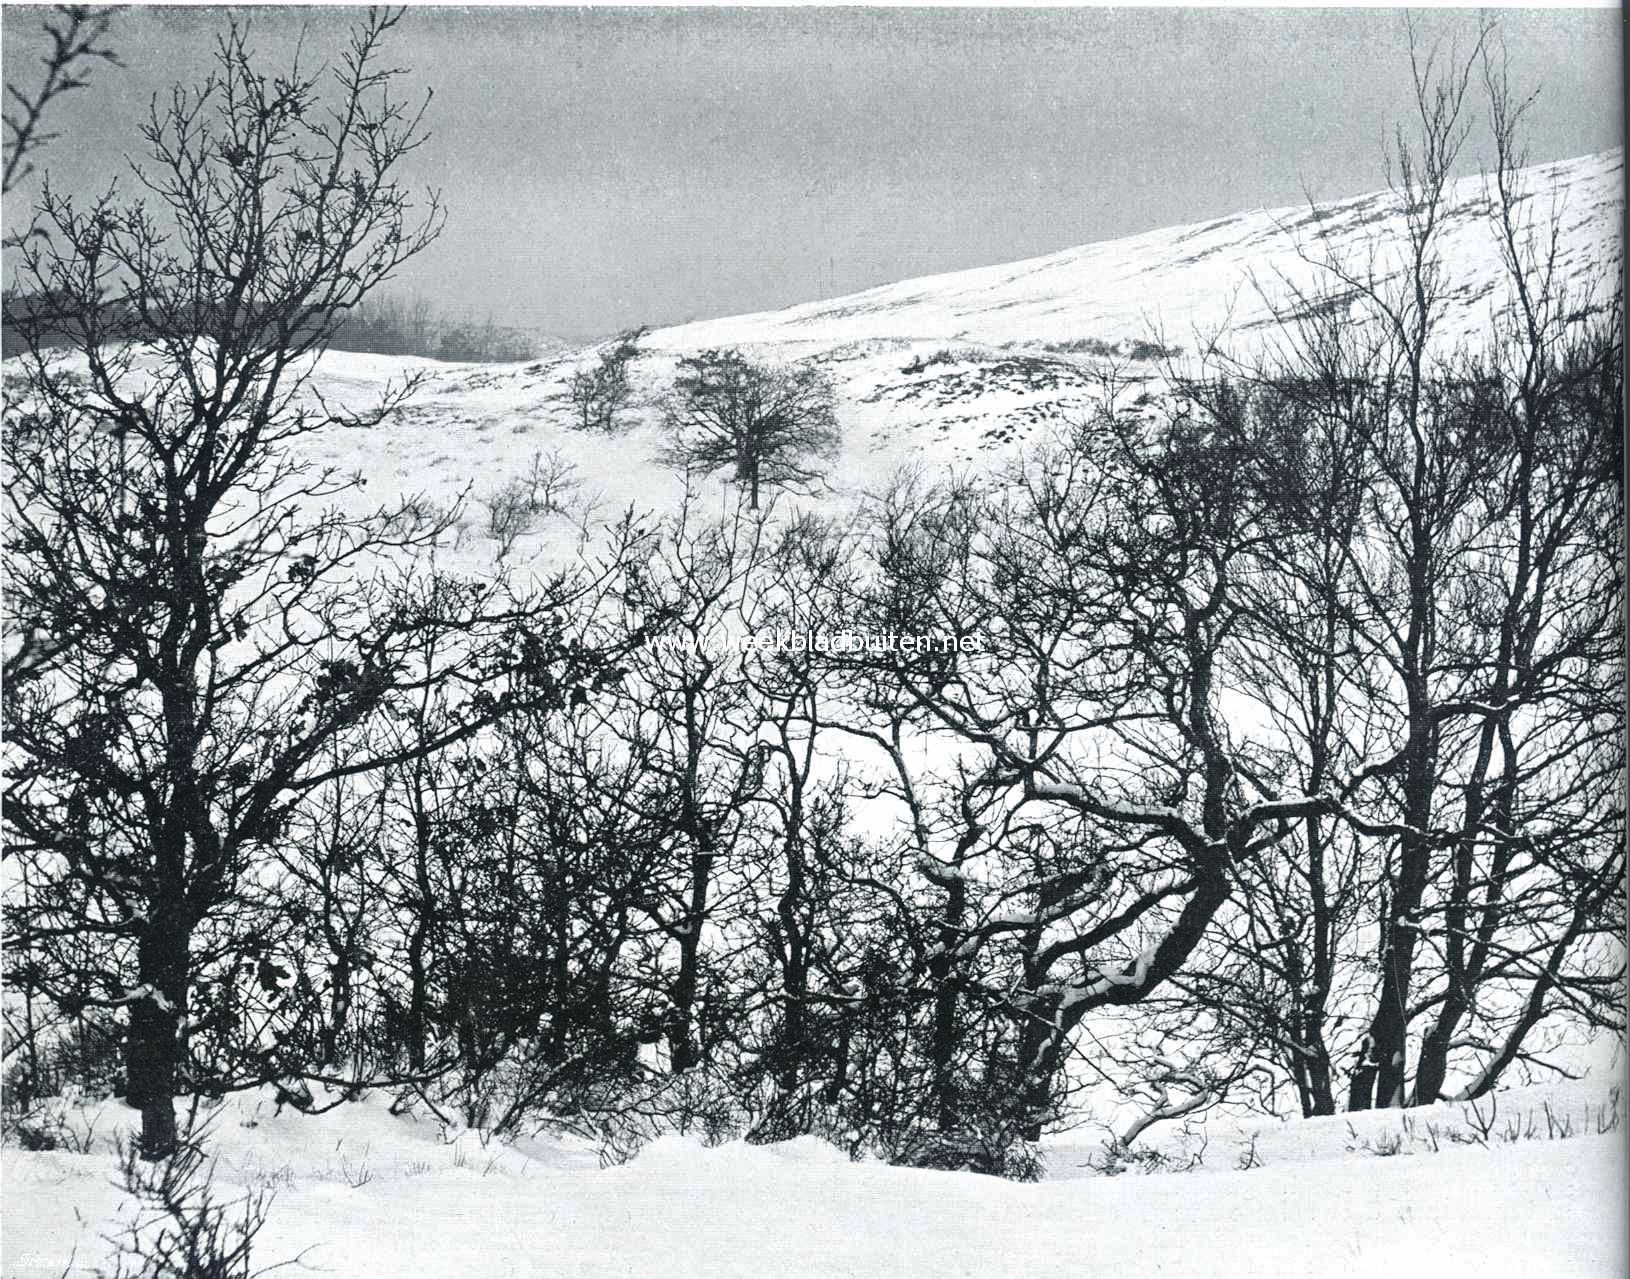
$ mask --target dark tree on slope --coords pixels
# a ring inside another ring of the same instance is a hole
[[[633,387],[629,377],[629,368],[639,353],[639,344],[646,330],[637,328],[624,332],[600,351],[594,363],[573,373],[568,385],[568,395],[575,414],[575,428],[586,431],[613,432],[619,428],[622,414],[633,398]]]
[[[467,736],[515,703],[562,704],[591,656],[562,657],[561,627],[545,600],[506,600],[497,587],[413,576],[404,563],[443,531],[411,506],[354,516],[330,505],[361,482],[300,464],[290,445],[325,426],[375,423],[400,393],[369,415],[341,416],[307,396],[311,358],[355,303],[432,240],[441,220],[434,199],[419,208],[393,175],[422,136],[419,112],[396,99],[378,50],[401,14],[374,11],[358,25],[334,70],[263,75],[237,26],[219,40],[216,71],[194,90],[177,89],[144,126],[151,162],[140,174],[145,203],[41,201],[42,236],[23,249],[23,282],[62,301],[77,358],[57,363],[36,348],[26,358],[9,433],[8,621],[22,643],[8,665],[8,844],[29,867],[33,895],[8,910],[8,945],[36,960],[44,987],[62,1007],[126,1009],[126,1098],[141,1109],[143,1153],[160,1158],[176,1146],[175,1094],[220,1082],[194,1077],[189,1052],[195,982],[206,965],[217,973],[280,926],[258,898],[262,867],[306,796],[339,778],[385,767]],[[429,687],[446,687],[456,710],[435,739],[376,745],[373,723]],[[152,343],[139,349],[111,340],[107,317],[134,310]],[[426,636],[437,637],[436,661],[419,660]]]
[[[839,440],[831,389],[819,371],[805,366],[786,368],[755,364],[737,350],[711,350],[683,358],[666,407],[664,424],[675,439],[663,458],[673,465],[707,474],[728,467],[734,481],[748,491],[750,509],[758,509],[761,487],[806,491],[822,474],[816,462],[835,453]]]

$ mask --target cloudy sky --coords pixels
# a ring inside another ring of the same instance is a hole
[[[1383,134],[1410,109],[1407,23],[1401,11],[474,8],[422,7],[407,15],[391,51],[412,85],[435,89],[431,142],[413,157],[411,179],[440,188],[451,213],[446,234],[394,287],[428,295],[448,311],[575,335],[784,305],[925,273],[996,262],[1258,206],[1355,193],[1381,186]],[[135,128],[154,91],[202,74],[227,9],[190,7],[122,10],[113,37],[126,67],[102,73],[52,121],[63,139],[43,161],[60,187],[99,188],[141,144]],[[1621,15],[1614,10],[1499,12],[1514,81],[1542,89],[1529,140],[1536,161],[1620,146]],[[338,8],[249,9],[255,46],[275,64],[303,37],[307,55],[336,47],[353,15]],[[1422,40],[1468,45],[1479,19],[1470,11],[1435,11],[1416,18]],[[7,81],[27,73],[31,14],[6,5],[4,55]]]

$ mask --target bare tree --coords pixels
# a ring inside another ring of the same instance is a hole
[[[97,64],[119,65],[117,56],[106,43],[114,14],[112,10],[82,5],[56,5],[42,24],[50,45],[41,60],[45,72],[33,90],[8,81],[5,88],[7,102],[4,114],[4,170],[0,190],[9,193],[34,170],[31,157],[57,136],[44,130],[45,114],[55,101],[88,85],[90,73]]]
[[[1272,498],[1303,531],[1273,572],[1328,625],[1325,638],[1303,646],[1348,693],[1349,706],[1333,708],[1338,741],[1367,743],[1369,759],[1343,762],[1355,807],[1397,831],[1372,849],[1365,882],[1379,907],[1379,979],[1347,1095],[1350,1108],[1436,1100],[1457,1057],[1479,1092],[1522,1054],[1524,1037],[1555,1012],[1586,1026],[1617,1024],[1600,997],[1623,970],[1597,940],[1616,926],[1624,805],[1611,780],[1622,768],[1617,547],[1599,531],[1622,526],[1622,491],[1609,461],[1622,447],[1619,306],[1608,296],[1568,296],[1557,273],[1560,223],[1520,190],[1518,128],[1526,104],[1512,97],[1487,27],[1469,56],[1445,63],[1435,51],[1414,56],[1418,137],[1398,133],[1392,168],[1403,235],[1393,258],[1356,263],[1317,244],[1307,253],[1341,308],[1304,295],[1288,352],[1252,376],[1277,387],[1294,416],[1340,447],[1317,458],[1279,450],[1268,466],[1280,478]],[[1452,201],[1451,173],[1471,128],[1469,97],[1480,68],[1487,96],[1495,160],[1485,182],[1490,229],[1505,269],[1505,288],[1483,351],[1459,352],[1443,325],[1453,288],[1439,243]],[[1410,1061],[1412,1027],[1426,1021],[1417,1061]],[[1324,529],[1324,549],[1310,559],[1308,536]],[[1338,511],[1323,497],[1350,492]]]
[[[754,740],[754,713],[739,658],[730,645],[751,576],[766,554],[764,521],[740,511],[718,524],[705,521],[688,499],[653,546],[651,556],[626,582],[622,601],[630,619],[663,618],[663,638],[633,654],[626,698],[606,727],[643,762],[644,784],[631,800],[664,831],[665,866],[652,887],[649,912],[666,939],[661,980],[665,1037],[672,1071],[679,1074],[708,1059],[724,1014],[716,978],[726,956],[709,948],[715,921],[736,911],[754,868],[756,832],[752,809],[763,772],[762,753]]]
[[[1151,998],[1197,955],[1231,892],[1235,863],[1288,837],[1289,821],[1326,806],[1323,797],[1284,793],[1246,770],[1248,748],[1223,715],[1221,681],[1242,609],[1243,563],[1260,532],[1260,509],[1235,475],[1232,450],[1209,424],[1184,415],[1155,428],[1113,407],[1027,458],[987,488],[901,489],[886,496],[862,546],[873,567],[848,614],[878,633],[979,638],[977,653],[901,644],[864,660],[897,728],[870,731],[874,745],[900,762],[923,736],[948,738],[957,764],[937,780],[900,766],[897,786],[923,847],[912,863],[944,905],[925,957],[939,1028],[928,1054],[944,1071],[977,1043],[976,1067],[943,1093],[941,1132],[1007,1125],[1013,1138],[1034,1138],[1058,1110],[1063,1065],[1082,1017]],[[981,1091],[1007,1100],[988,1111]]]
[[[624,331],[602,349],[592,364],[573,373],[568,385],[568,395],[576,415],[575,427],[585,431],[614,432],[619,428],[621,416],[634,396],[629,374],[630,366],[639,355],[639,344],[647,331],[642,327]]]
[[[805,366],[779,368],[753,363],[738,350],[709,350],[683,359],[665,410],[665,425],[675,440],[663,457],[672,465],[704,473],[729,468],[734,481],[748,491],[750,509],[758,510],[761,487],[805,489],[819,478],[820,470],[812,461],[835,453],[839,440],[831,390],[818,370]]]
[[[360,417],[329,408],[310,392],[311,361],[354,303],[432,240],[441,222],[434,199],[419,209],[394,173],[422,138],[421,111],[400,102],[378,53],[401,13],[370,11],[332,72],[337,95],[325,104],[317,72],[262,73],[236,24],[218,42],[215,73],[157,105],[144,129],[152,163],[138,172],[148,200],[126,207],[110,196],[83,207],[47,192],[40,206],[45,234],[22,249],[22,276],[61,304],[76,359],[60,363],[36,345],[29,353],[6,448],[9,473],[8,608],[23,645],[11,661],[5,693],[11,766],[5,818],[14,852],[34,865],[36,897],[8,913],[9,944],[40,956],[59,1005],[126,1010],[126,1099],[141,1109],[143,1154],[160,1159],[176,1146],[176,1090],[211,1083],[191,1076],[188,1052],[194,978],[265,936],[254,868],[281,839],[303,798],[333,783],[439,750],[520,703],[563,704],[592,656],[579,650],[562,663],[563,629],[539,611],[565,598],[558,584],[534,599],[506,599],[498,584],[464,584],[411,570],[410,560],[445,531],[416,507],[349,515],[334,505],[362,482],[299,463],[289,446],[325,425],[377,422],[405,391]],[[370,731],[379,716],[428,688],[448,688],[454,711],[436,738],[382,744]],[[117,314],[139,316],[144,346],[119,341]],[[432,661],[422,660],[426,635],[439,638]],[[94,963],[73,945],[94,940]]]

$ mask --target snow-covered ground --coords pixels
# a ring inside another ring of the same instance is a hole
[[[371,1279],[599,1276],[722,1279],[732,1276],[1027,1276],[1039,1274],[1139,1276],[1342,1275],[1594,1278],[1625,1273],[1625,1131],[1610,1129],[1619,1100],[1606,1079],[1507,1091],[1478,1109],[1457,1105],[1287,1122],[1216,1115],[1186,1135],[1173,1133],[1152,1143],[1188,1170],[1103,1176],[1092,1141],[1062,1140],[1049,1147],[1049,1179],[1027,1186],[986,1177],[854,1163],[813,1137],[761,1148],[735,1143],[709,1149],[685,1137],[661,1138],[626,1166],[602,1170],[586,1145],[548,1138],[484,1146],[476,1133],[450,1134],[421,1117],[395,1117],[377,1096],[310,1118],[244,1096],[226,1102],[212,1127],[221,1186],[271,1185],[277,1192],[255,1252],[258,1265],[301,1255],[310,1273]],[[107,1260],[106,1236],[132,1208],[116,1185],[111,1137],[131,1126],[132,1113],[112,1103],[73,1112],[80,1131],[95,1118],[91,1154],[4,1152],[4,1275],[22,1279],[90,1272]]]
[[[1331,203],[1249,211],[1203,224],[1180,225],[1017,262],[898,282],[847,296],[769,312],[691,323],[654,334],[654,343],[673,349],[775,342],[827,345],[884,338],[1033,343],[1095,337],[1111,341],[1154,336],[1157,329],[1176,345],[1228,330],[1241,334],[1271,322],[1280,308],[1317,280],[1311,262],[1334,250],[1353,268],[1367,267],[1377,246],[1383,275],[1395,266],[1383,247],[1400,243],[1404,223],[1393,193],[1380,191]],[[1622,149],[1529,168],[1521,187],[1537,200],[1525,216],[1548,229],[1554,207],[1559,234],[1559,267],[1570,276],[1615,244],[1624,188]],[[1500,268],[1484,178],[1471,175],[1450,187],[1440,248],[1454,289],[1450,331],[1470,336],[1485,320]]]
[[[1105,370],[1117,367],[1128,399],[1161,386],[1170,366],[1191,371],[1199,348],[1220,336],[1223,346],[1245,354],[1283,335],[1273,309],[1285,307],[1289,289],[1329,286],[1310,260],[1334,254],[1352,269],[1390,270],[1402,227],[1396,195],[1384,191],[1331,205],[1255,211],[1197,226],[1171,227],[1019,262],[909,281],[781,311],[703,321],[649,332],[631,372],[637,395],[622,433],[609,437],[573,430],[567,387],[572,373],[596,357],[596,348],[563,349],[522,365],[456,365],[338,352],[324,356],[315,381],[330,399],[362,406],[411,370],[426,378],[414,402],[376,429],[326,431],[308,442],[311,457],[368,476],[370,498],[411,491],[444,503],[466,493],[467,519],[452,561],[473,568],[492,565],[483,501],[528,471],[534,456],[557,456],[575,469],[577,498],[605,517],[627,508],[671,510],[683,486],[657,458],[663,444],[657,407],[680,357],[712,346],[739,346],[766,362],[813,362],[835,386],[843,444],[818,501],[844,503],[906,465],[984,470],[1100,401]],[[1524,170],[1520,216],[1536,232],[1557,225],[1556,278],[1574,309],[1587,308],[1616,279],[1624,201],[1623,152],[1618,150]],[[1478,343],[1510,296],[1482,177],[1453,185],[1438,244],[1448,292],[1440,331],[1446,343]],[[527,564],[561,541],[559,522],[540,521],[512,552],[511,565]],[[723,506],[724,482],[714,476],[705,491]],[[1157,338],[1177,354],[1165,358],[1147,343]]]
[[[414,1117],[393,1117],[377,1096],[311,1119],[251,1097],[228,1101],[213,1128],[222,1184],[273,1186],[278,1193],[256,1254],[261,1265],[302,1254],[311,1271],[356,1279],[393,1276],[860,1276],[1065,1274],[1135,1276],[1333,1275],[1606,1276],[1625,1272],[1624,1131],[1603,1133],[1615,1103],[1604,1080],[1503,1094],[1488,1124],[1461,1105],[1286,1123],[1213,1114],[1204,1127],[1149,1135],[1167,1170],[1103,1175],[1104,1149],[1090,1133],[1057,1140],[1048,1148],[1049,1179],[1037,1185],[853,1163],[813,1138],[774,1147],[707,1149],[678,1136],[657,1142],[626,1167],[602,1170],[592,1148],[548,1137],[497,1146]],[[523,365],[471,366],[332,352],[316,371],[323,395],[359,405],[411,370],[427,378],[416,400],[378,428],[324,430],[301,444],[308,458],[362,474],[369,503],[415,493],[442,504],[467,494],[464,525],[444,554],[445,566],[490,572],[495,560],[482,502],[550,456],[575,469],[576,495],[607,519],[627,506],[671,510],[682,485],[659,461],[657,401],[682,354],[714,345],[745,344],[761,359],[817,361],[833,377],[845,442],[821,501],[848,501],[901,464],[984,467],[1090,403],[1108,362],[1128,362],[1132,379],[1159,380],[1159,363],[1134,345],[1157,328],[1184,349],[1223,321],[1262,338],[1260,286],[1306,271],[1296,246],[1318,231],[1352,254],[1366,253],[1392,226],[1384,197],[1364,197],[1327,209],[1258,212],[763,315],[710,321],[649,334],[633,373],[640,397],[627,431],[612,438],[572,431],[567,379],[594,351],[562,351]],[[93,1271],[108,1253],[102,1239],[127,1211],[108,1141],[133,1118],[113,1102],[69,1117],[81,1131],[96,1117],[90,1153],[4,1151],[3,1275],[21,1278]],[[1582,286],[1616,254],[1624,201],[1621,151],[1532,170],[1533,208],[1561,210],[1563,277]],[[1498,303],[1498,267],[1476,178],[1458,187],[1443,247],[1456,295],[1451,334],[1475,334]],[[544,517],[513,549],[511,566],[539,563],[575,548],[565,517]],[[707,500],[726,501],[716,478]]]
[[[1309,259],[1332,253],[1354,268],[1374,263],[1383,274],[1400,240],[1396,195],[1380,192],[1326,206],[1253,211],[1202,225],[1165,228],[1025,261],[913,280],[780,311],[697,322],[648,333],[630,373],[636,397],[614,437],[574,430],[568,385],[573,372],[595,360],[599,348],[559,349],[524,364],[468,365],[346,352],[325,354],[315,370],[314,387],[330,402],[362,410],[410,373],[423,379],[412,401],[376,428],[327,428],[300,444],[306,458],[368,479],[351,501],[373,505],[411,494],[445,506],[462,496],[464,519],[440,557],[444,568],[492,572],[496,545],[489,531],[486,501],[551,458],[571,469],[573,506],[600,523],[627,509],[670,512],[684,490],[681,479],[658,459],[663,447],[659,405],[680,357],[709,347],[736,345],[763,362],[813,362],[833,384],[843,443],[815,500],[830,511],[883,484],[902,466],[981,472],[1090,411],[1103,397],[1105,371],[1116,368],[1127,399],[1159,390],[1170,367],[1191,372],[1200,346],[1220,336],[1224,345],[1246,352],[1281,335],[1270,304],[1283,305],[1289,281],[1307,289],[1321,282]],[[1577,310],[1616,278],[1624,201],[1623,152],[1617,150],[1524,170],[1521,216],[1535,229],[1558,225],[1557,281]],[[1475,343],[1510,297],[1480,176],[1454,184],[1438,242],[1449,291],[1441,330],[1446,341]],[[542,566],[576,552],[570,520],[539,517],[506,557],[509,567]],[[702,480],[704,498],[723,510],[732,500],[722,476]],[[1178,352],[1168,360],[1147,344],[1155,337]]]

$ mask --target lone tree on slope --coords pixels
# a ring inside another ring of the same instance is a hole
[[[734,481],[748,490],[750,508],[757,510],[762,486],[800,490],[818,481],[821,471],[812,461],[835,453],[839,440],[830,386],[818,371],[806,367],[778,368],[753,363],[738,350],[709,350],[683,358],[665,413],[665,424],[675,441],[663,456],[671,465],[708,473],[730,466]]]
[[[619,429],[621,416],[632,400],[634,389],[629,377],[629,367],[639,355],[639,344],[647,330],[642,327],[625,331],[600,352],[595,363],[573,373],[567,391],[575,414],[574,427],[580,430],[610,433]]]

